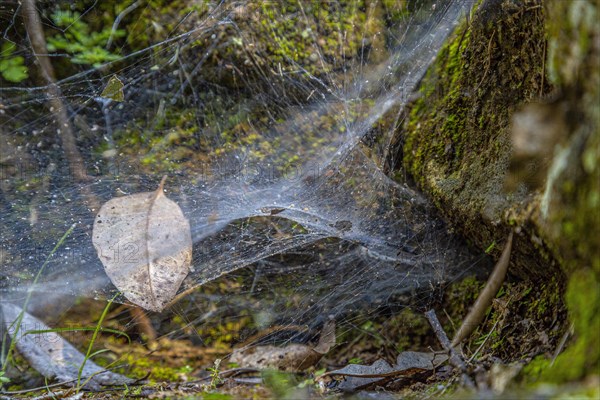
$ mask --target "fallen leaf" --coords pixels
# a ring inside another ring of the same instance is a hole
[[[328,372],[318,377],[320,384],[329,388],[334,387],[339,390],[350,392],[369,387],[377,384],[382,385],[394,380],[401,378],[417,378],[422,376],[426,373],[430,374],[433,370],[448,359],[447,355],[439,354],[407,351],[400,354],[397,359],[396,365],[393,367],[384,360],[377,360],[373,364],[369,365],[350,364],[340,369]]]
[[[124,102],[124,93],[123,91],[124,85],[120,79],[115,75],[113,75],[102,92],[100,96],[106,98],[110,99],[117,102]]]
[[[433,369],[437,367],[448,360],[447,354],[443,353],[430,353],[410,351],[404,351],[398,355],[396,362],[396,369],[399,370],[411,368]]]
[[[102,206],[95,220],[93,230],[93,244],[109,278],[128,300],[148,310],[161,311],[174,297],[182,282],[190,270],[192,254],[192,243],[190,225],[179,206],[163,194],[164,177],[156,191],[136,194],[111,199]]]
[[[55,332],[48,332],[52,329],[38,319],[23,311],[20,307],[7,303],[1,305],[4,318],[4,326],[13,341],[16,341],[16,348],[32,367],[45,377],[49,379],[56,379],[61,382],[68,382],[72,385],[77,385],[78,375],[81,383],[85,383],[86,388],[92,390],[100,390],[104,386],[131,384],[133,380],[122,375],[107,371],[88,359],[67,341]],[[24,312],[20,327],[15,324],[21,313]],[[46,332],[40,333],[27,333],[33,330]],[[79,370],[84,361],[85,363],[80,376]]]
[[[394,370],[385,360],[378,360],[370,365],[366,365],[350,364],[341,369],[325,373],[316,379],[319,383],[329,389],[334,388],[341,391],[350,392],[364,388],[376,383],[385,381]]]
[[[317,363],[325,353],[326,354],[335,343],[335,323],[332,319],[323,326],[318,344],[314,347],[302,344],[294,343],[281,347],[270,345],[266,345],[243,348],[234,350],[229,361],[246,368],[267,369],[276,369],[282,371],[294,372],[303,371]]]
[[[331,348],[336,344],[335,324],[335,320],[330,320],[324,324],[319,339],[319,341],[313,350],[318,353],[322,355],[328,353]]]

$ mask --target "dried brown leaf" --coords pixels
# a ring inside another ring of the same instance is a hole
[[[291,372],[303,371],[310,367],[315,365],[330,349],[336,343],[335,330],[335,321],[331,320],[326,323],[323,327],[318,344],[314,348],[307,345],[295,343],[289,344],[283,347],[279,347],[272,345],[267,345],[238,349],[234,350],[231,356],[230,361],[247,368],[266,369],[274,369]]]
[[[191,268],[192,244],[190,225],[179,206],[163,194],[163,187],[166,176],[156,191],[135,194],[111,199],[102,206],[95,220],[93,230],[93,244],[109,278],[128,300],[148,310],[161,311],[173,298]]]

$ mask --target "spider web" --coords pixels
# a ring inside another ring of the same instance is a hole
[[[275,3],[210,3],[200,9],[185,9],[170,30],[135,25],[128,38],[111,37],[109,47],[121,58],[94,68],[84,65],[58,83],[85,162],[89,182],[74,181],[56,133],[55,116],[46,108],[47,86],[1,84],[0,129],[2,136],[1,237],[0,284],[3,299],[16,302],[35,289],[31,308],[65,303],[65,297],[110,298],[115,292],[91,244],[91,230],[96,209],[90,204],[89,193],[101,202],[122,195],[155,190],[162,174],[168,174],[166,194],[180,205],[191,224],[194,246],[192,271],[180,289],[182,300],[177,306],[181,315],[199,315],[197,322],[223,312],[250,310],[256,325],[318,323],[324,319],[431,301],[436,287],[487,263],[450,234],[423,197],[398,177],[388,177],[391,136],[403,117],[403,108],[447,36],[472,6],[472,1],[408,1],[405,12],[394,17],[375,13],[382,8],[356,1],[299,4],[285,11]],[[5,23],[4,40],[18,43],[17,52],[33,65],[26,38],[17,25],[18,4],[6,3],[0,14]],[[113,75],[123,83],[124,102],[117,102],[99,96]],[[295,26],[307,53],[297,56],[279,25]],[[139,2],[124,3],[115,23],[134,19],[148,7]],[[49,260],[36,285],[31,283],[59,238],[74,224],[73,232]],[[81,12],[80,20],[100,19],[104,8],[94,2]],[[59,51],[52,54],[57,72],[73,56]],[[228,292],[204,288],[214,280],[233,287]],[[372,32],[365,28],[378,19],[386,19],[385,30]],[[146,48],[131,51],[127,41],[148,41]],[[117,248],[123,257],[135,255],[136,248]],[[62,35],[75,28],[53,26]],[[367,20],[343,19],[362,13]]]

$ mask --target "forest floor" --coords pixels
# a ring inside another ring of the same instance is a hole
[[[307,357],[305,353],[296,351],[284,331],[303,331],[306,327],[287,326],[280,330],[272,328],[264,332],[247,331],[245,325],[215,322],[207,325],[196,325],[192,317],[175,310],[162,314],[140,313],[138,308],[120,304],[111,305],[101,326],[106,331],[93,339],[94,331],[66,332],[62,335],[84,353],[92,340],[94,351],[103,350],[92,359],[97,364],[135,380],[132,384],[94,392],[49,384],[18,355],[15,364],[21,375],[5,385],[4,396],[35,398],[80,398],[101,399],[146,398],[231,399],[244,398],[335,398],[352,394],[377,399],[445,396],[475,398],[482,395],[502,397],[516,393],[539,394],[554,396],[561,394],[594,395],[598,382],[590,381],[571,387],[535,387],[535,373],[527,366],[537,355],[552,360],[570,338],[570,330],[565,325],[564,306],[556,302],[560,289],[558,284],[533,290],[522,283],[508,282],[495,299],[482,324],[462,347],[463,372],[446,361],[448,352],[444,350],[422,307],[407,307],[402,312],[375,315],[358,326],[341,322],[337,329],[329,350],[306,365],[297,367]],[[467,278],[448,287],[434,307],[445,331],[452,337],[484,283],[473,278]],[[68,309],[54,325],[61,328],[94,327],[106,307],[105,302],[82,299]],[[410,361],[402,367],[395,365],[397,356],[434,355],[440,358],[434,369],[425,368],[417,361]],[[309,335],[295,336],[300,346],[317,349],[320,331]],[[287,364],[272,360],[265,363],[265,368],[255,368],[253,354],[258,354],[265,359],[286,357]],[[389,370],[381,369],[382,361],[390,366]],[[242,356],[231,354],[241,349]]]

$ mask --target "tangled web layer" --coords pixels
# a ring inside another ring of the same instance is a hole
[[[481,262],[449,234],[419,193],[385,174],[392,132],[402,118],[402,108],[456,22],[473,6],[470,0],[435,2],[414,0],[402,4],[401,10],[381,15],[382,5],[366,5],[357,1],[298,4],[286,10],[270,3],[214,3],[200,9],[189,9],[167,35],[154,42],[151,36],[162,30],[134,23],[148,11],[134,2],[118,15],[125,22],[130,20],[130,42],[148,42],[144,49],[134,50],[110,35],[120,59],[63,77],[58,83],[84,159],[88,182],[76,181],[69,172],[70,165],[57,140],[55,115],[46,108],[47,86],[2,85],[0,132],[4,143],[1,205],[2,239],[0,281],[2,297],[15,302],[33,287],[36,293],[32,306],[55,302],[67,295],[105,297],[115,293],[91,244],[91,229],[98,200],[102,202],[116,196],[154,190],[164,172],[170,176],[166,186],[168,196],[179,203],[191,223],[194,246],[193,270],[180,290],[183,308],[206,300],[218,304],[245,301],[235,307],[254,309],[257,325],[316,322],[326,316],[399,304],[454,278]],[[221,298],[212,291],[193,290],[225,275],[235,282],[241,297]],[[123,103],[99,96],[113,74],[123,83]],[[75,230],[52,256],[35,285],[31,283],[59,238],[75,223]],[[4,40],[24,39],[17,26],[5,29]],[[96,2],[82,13],[82,20],[102,11]],[[137,250],[126,246],[115,250],[122,257],[134,257]],[[74,24],[59,29],[59,35],[76,28]],[[69,63],[59,52],[54,63]],[[23,46],[19,51],[28,58],[31,51]],[[381,22],[384,32],[372,27]]]

